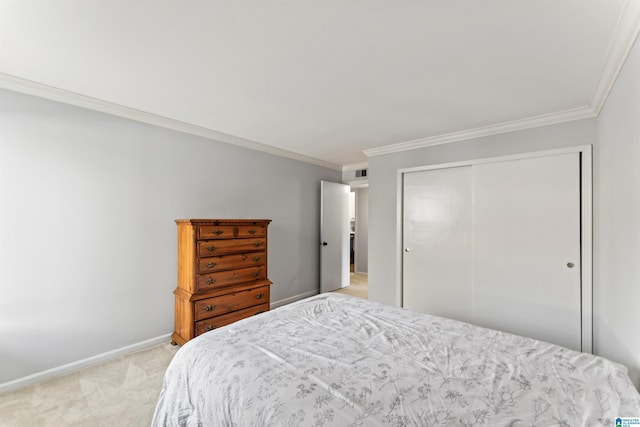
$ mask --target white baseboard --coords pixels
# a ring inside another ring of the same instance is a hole
[[[120,348],[67,364],[4,383],[0,383],[0,394],[11,392],[31,385],[39,383],[64,375],[92,366],[96,365],[166,342],[170,342],[171,338],[171,332],[164,335]],[[271,309],[286,305],[303,299],[318,294],[320,290],[314,290],[273,302],[269,305]]]
[[[0,384],[0,394],[6,393],[39,383],[89,367],[96,365],[115,359],[119,357],[152,347],[161,343],[170,342],[171,338],[171,332],[157,337],[120,348],[47,370],[14,380]],[[292,303],[309,297],[318,294],[320,290],[313,290],[277,301],[271,303],[270,308],[272,309]]]
[[[31,385],[39,383],[95,365],[109,361],[125,355],[133,353],[166,342],[170,342],[171,338],[171,332],[164,335],[100,354],[74,362],[50,369],[11,381],[0,384],[0,394],[6,393],[12,391]]]
[[[315,291],[310,291],[277,301],[273,302],[270,304],[270,308],[272,309],[285,305],[298,301],[311,296],[315,295],[319,293],[319,290],[313,290]]]

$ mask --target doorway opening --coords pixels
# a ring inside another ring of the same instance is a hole
[[[357,185],[343,184],[321,181],[321,223],[320,232],[321,236],[320,277],[320,292],[327,292],[347,288],[354,285],[347,293],[353,290],[360,296],[366,297],[368,293],[368,282],[367,278],[368,268],[368,185]]]
[[[368,185],[357,185],[351,184],[351,191],[349,197],[349,229],[350,251],[350,282],[349,286],[343,289],[344,293],[364,298],[368,298]]]
[[[368,299],[368,275],[364,273],[360,273],[352,272],[350,275],[350,283],[347,287],[339,289],[334,292],[336,292],[361,298]]]

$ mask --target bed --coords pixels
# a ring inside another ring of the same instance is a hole
[[[527,426],[535,425],[586,426],[592,425],[615,426],[615,417],[640,417],[640,397],[623,366],[597,356],[581,353],[543,342],[448,319],[413,312],[335,293],[317,295],[204,334],[186,343],[177,353],[167,369],[152,423],[156,426]]]

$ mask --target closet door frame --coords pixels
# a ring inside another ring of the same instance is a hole
[[[404,214],[403,210],[404,200],[404,175],[408,173],[438,169],[477,165],[479,164],[551,156],[570,153],[580,153],[581,213],[581,342],[582,352],[593,353],[593,218],[592,145],[579,146],[485,158],[399,169],[397,173],[397,210],[396,233],[396,300],[402,306],[403,296],[403,230]]]

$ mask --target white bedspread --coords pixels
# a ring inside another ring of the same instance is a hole
[[[528,426],[589,426],[593,425],[614,426],[615,417],[640,417],[640,397],[628,377],[626,368],[603,358],[577,352],[554,345],[451,320],[412,312],[338,294],[322,294],[233,324],[205,334],[187,343],[178,352],[167,370],[153,421],[154,426]]]

